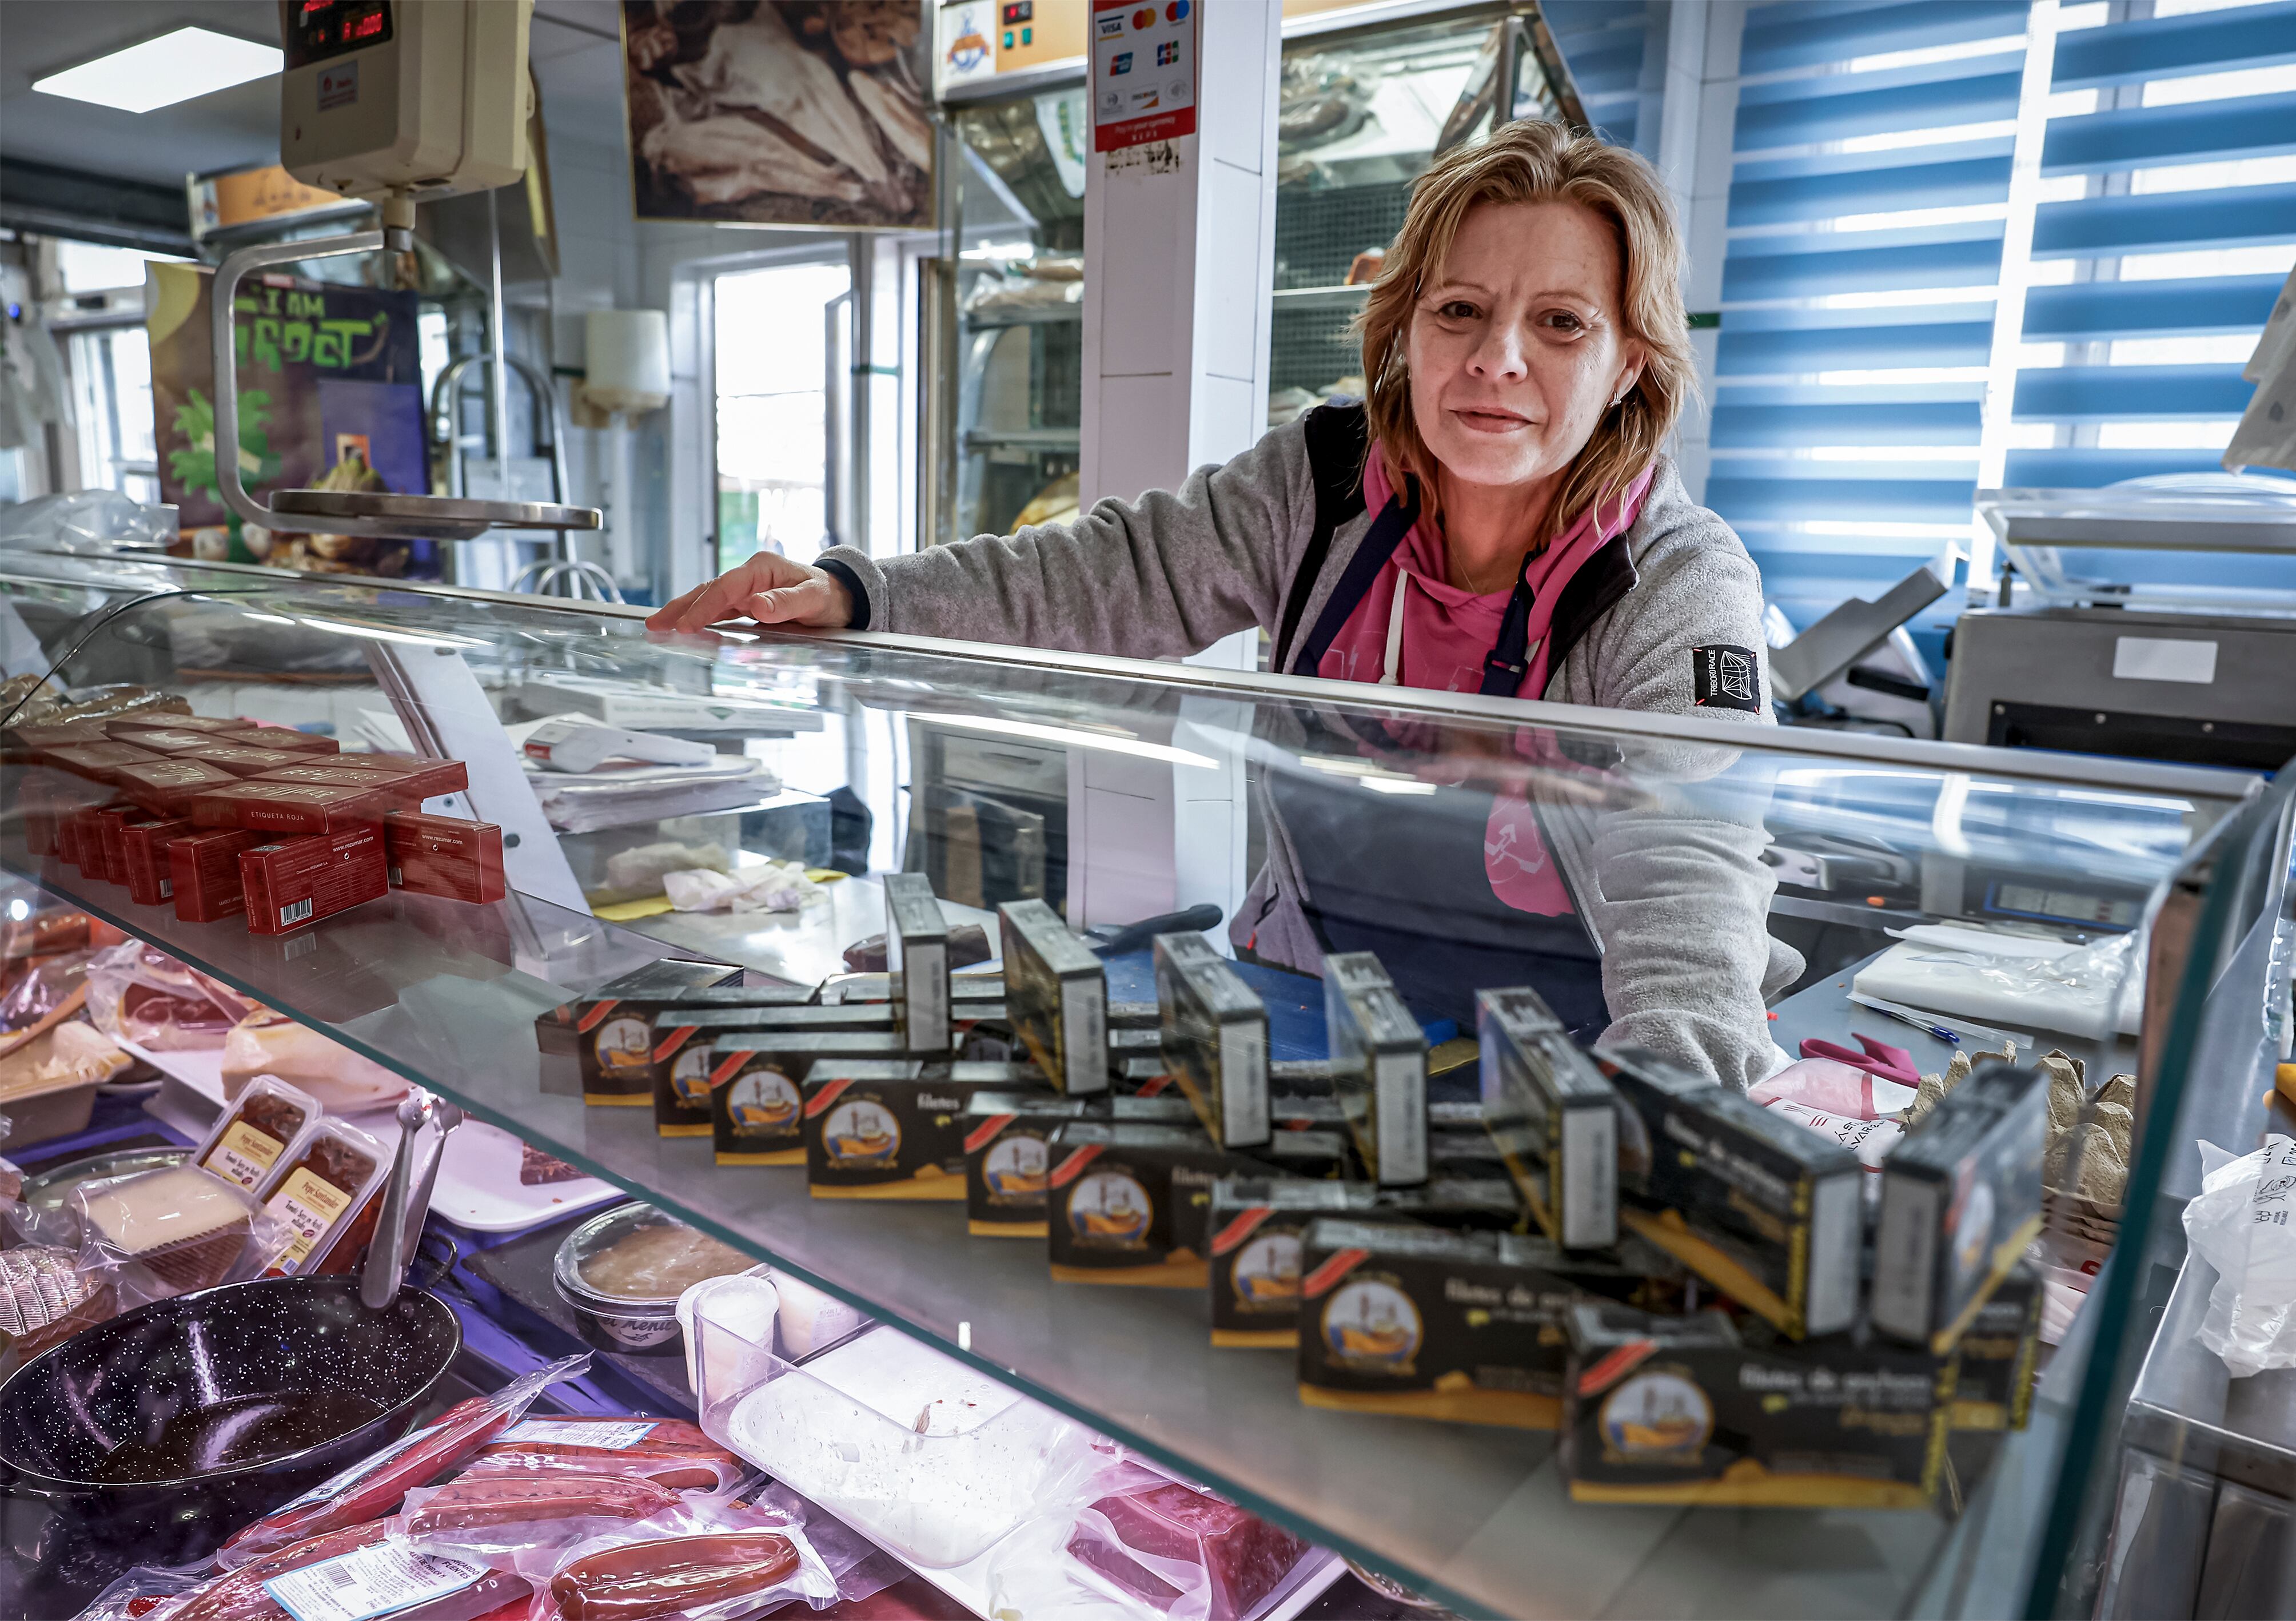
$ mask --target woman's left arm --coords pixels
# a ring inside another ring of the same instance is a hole
[[[1800,956],[1769,936],[1767,915],[1776,881],[1766,861],[1767,776],[1736,769],[1742,751],[1712,745],[1632,742],[1620,776],[1653,791],[1631,807],[1596,813],[1587,847],[1598,896],[1589,909],[1604,952],[1602,976],[1611,1021],[1604,1044],[1644,1046],[1740,1090],[1767,1075],[1775,1064],[1764,998],[1800,974]],[[1591,699],[1605,707],[1714,716],[1764,726],[1771,721],[1760,627],[1762,603],[1759,571],[1735,545],[1684,547],[1658,562],[1584,652]]]

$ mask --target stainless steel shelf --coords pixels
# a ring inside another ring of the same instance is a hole
[[[1352,310],[1365,302],[1370,290],[1370,283],[1304,288],[1277,289],[1273,295],[1275,310],[1278,314],[1339,309]]]

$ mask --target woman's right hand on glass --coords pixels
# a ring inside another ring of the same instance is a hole
[[[725,620],[745,617],[761,624],[820,629],[842,629],[852,621],[852,603],[847,588],[831,574],[776,554],[761,552],[710,582],[683,594],[647,617],[647,629],[662,631],[700,631]]]

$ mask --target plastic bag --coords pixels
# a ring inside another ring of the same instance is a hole
[[[12,1033],[31,1029],[60,1008],[84,985],[89,963],[96,953],[85,950],[64,952],[36,962],[0,998],[0,1032]]]
[[[666,873],[662,880],[664,891],[675,910],[750,912],[798,910],[822,893],[800,863],[767,861],[759,865],[744,867],[736,874],[701,870]]]
[[[1120,1613],[1174,1621],[1237,1621],[1259,1605],[1311,1550],[1306,1542],[1213,1495],[1096,1446],[1071,1461],[1060,1485],[1046,1493],[1044,1510],[997,1546],[986,1574],[992,1617],[996,1621],[1044,1621]]]
[[[734,1621],[800,1599],[813,1609],[825,1609],[840,1598],[837,1578],[816,1550],[792,1500],[734,1505],[718,1499],[698,1499],[646,1520],[557,1550],[532,1549],[512,1556],[512,1568],[536,1587],[538,1613],[545,1598],[562,1621]]]
[[[405,1078],[327,1037],[269,1009],[258,1007],[235,1022],[223,1040],[222,1076],[226,1101],[235,1100],[249,1082],[259,1075],[271,1075],[302,1089],[330,1111],[348,1115],[395,1104],[408,1090]]]
[[[178,1600],[209,1579],[200,1571],[136,1565],[105,1587],[74,1621],[137,1621],[178,1609]]]
[[[0,546],[83,554],[107,554],[121,548],[164,549],[177,539],[176,512],[168,506],[144,506],[113,490],[95,490],[45,496],[0,510]]]
[[[132,941],[98,952],[86,966],[87,1010],[91,1023],[115,1040],[160,1051],[217,1049],[254,1004],[244,997],[146,943]]]
[[[1900,1111],[1913,1103],[1915,1090],[1835,1059],[1807,1057],[1794,1062],[1747,1091],[1751,1101],[1767,1106],[1784,1100],[1819,1113],[1871,1121]]]
[[[376,1519],[392,1511],[409,1491],[447,1477],[497,1435],[518,1420],[545,1387],[579,1376],[590,1366],[586,1351],[537,1369],[493,1394],[463,1401],[435,1421],[344,1470],[234,1535],[217,1553],[217,1563],[226,1568],[239,1566],[296,1542],[335,1528]]]
[[[78,1266],[84,1273],[109,1275],[119,1312],[180,1295],[258,1276],[294,1238],[291,1223],[265,1209],[246,1189],[197,1166],[177,1165],[82,1184],[72,1191],[68,1208],[78,1244]]]
[[[646,1480],[674,1492],[723,1492],[750,1475],[750,1467],[690,1422],[641,1416],[625,1419],[548,1417],[522,1419],[480,1452],[464,1469],[465,1477],[490,1474],[532,1476],[563,1474]]]
[[[2238,1378],[2267,1370],[2296,1366],[2296,1140],[2275,1132],[2257,1151],[2234,1158],[2209,1142],[2201,1144],[2204,1173],[2202,1191],[2188,1203],[2183,1216],[2190,1246],[2216,1270],[2218,1277],[2198,1337]]]
[[[409,1491],[399,1511],[389,1522],[392,1535],[433,1548],[482,1556],[504,1556],[526,1548],[563,1547],[633,1522],[652,1518],[678,1506],[681,1493],[640,1476],[609,1477],[560,1469],[531,1473],[498,1469],[466,1469],[444,1485]]]

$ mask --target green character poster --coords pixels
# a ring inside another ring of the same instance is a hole
[[[235,299],[240,475],[258,501],[273,489],[304,488],[429,492],[415,298],[414,294],[263,276],[242,283]],[[316,572],[392,575],[435,572],[436,547],[427,543],[261,530],[228,512],[217,494],[209,270],[191,264],[148,264],[146,306],[162,499],[179,507],[181,531],[193,555],[221,560],[258,561]]]

